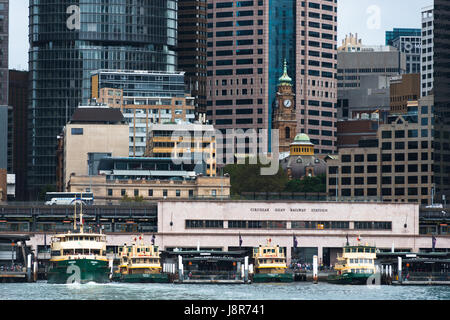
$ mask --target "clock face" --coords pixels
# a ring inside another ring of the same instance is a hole
[[[292,103],[291,100],[287,99],[285,101],[284,99],[283,105],[286,107],[290,107]]]

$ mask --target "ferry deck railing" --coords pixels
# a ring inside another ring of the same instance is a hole
[[[404,273],[402,279],[403,277],[403,281],[449,281],[450,283],[450,274],[448,273],[434,272],[412,272],[408,273]]]

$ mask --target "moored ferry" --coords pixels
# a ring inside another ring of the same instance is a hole
[[[48,283],[57,284],[82,283],[94,282],[99,283],[104,283],[109,282],[109,274],[108,261],[106,257],[106,236],[100,232],[98,233],[84,232],[82,213],[82,204],[80,208],[80,226],[77,230],[76,221],[76,203],[75,205],[74,230],[63,234],[59,234],[52,236],[51,243],[51,252],[50,265],[48,273]]]
[[[127,282],[159,282],[165,283],[170,281],[167,274],[162,273],[162,269],[160,261],[160,256],[158,246],[146,244],[143,239],[142,235],[138,238],[134,238],[134,242],[130,245],[124,244],[119,250],[120,263],[119,268],[114,274],[112,278],[114,281]]]
[[[255,269],[253,277],[253,282],[290,282],[294,281],[293,274],[287,272],[286,256],[284,250],[277,245],[271,245],[271,239],[268,239],[266,245],[253,249],[253,257],[255,261]]]
[[[335,267],[337,274],[328,276],[328,282],[339,284],[366,284],[369,277],[376,273],[375,261],[376,257],[376,247],[367,244],[363,245],[359,243],[356,245],[349,245],[348,242],[343,248],[342,255],[338,255]]]

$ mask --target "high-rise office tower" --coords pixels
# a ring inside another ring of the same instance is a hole
[[[436,196],[434,201],[446,203],[450,196],[450,95],[450,3],[446,0],[434,0],[434,13],[432,29],[432,34],[433,38],[432,42],[433,46],[432,50],[433,56],[433,82],[432,87],[434,95],[434,161],[433,168],[434,174],[435,192]],[[443,199],[444,194],[446,198]]]
[[[175,71],[177,63],[175,49],[177,42],[177,0],[157,1],[135,1],[121,0],[113,1],[85,0],[81,3],[68,0],[30,0],[29,11],[30,48],[29,55],[30,84],[29,127],[29,160],[28,183],[31,198],[36,198],[38,191],[47,185],[54,185],[56,180],[56,156],[57,136],[76,108],[81,103],[86,103],[90,97],[91,71],[103,69]]]
[[[421,57],[421,29],[403,28],[394,28],[393,31],[386,31],[386,44],[397,48],[400,52],[405,53],[406,57],[406,73],[420,73]]]
[[[22,201],[26,200],[27,162],[27,151],[28,145],[27,141],[28,111],[28,106],[29,72],[27,71],[9,70],[9,104],[12,108],[13,116],[13,167],[13,172],[16,176],[16,200]]]
[[[278,80],[282,74],[284,60],[286,60],[289,74],[292,78],[296,96],[295,102],[298,130],[308,134],[315,145],[317,153],[332,153],[335,149],[335,132],[337,88],[336,81],[336,43],[337,5],[335,0],[305,1],[282,0],[234,1],[220,2],[208,0],[208,41],[207,116],[218,129],[265,129],[272,130],[272,112],[275,105]]]
[[[320,1],[297,1],[296,28],[297,32],[296,61],[302,67],[297,67],[296,78],[296,94],[297,118],[302,132],[307,134],[314,145],[316,153],[331,153],[336,150],[337,118],[337,6],[337,0],[322,0]]]
[[[178,71],[185,71],[185,84],[192,96],[196,98],[196,113],[198,118],[203,118],[206,114],[206,75],[207,61],[206,57],[207,45],[207,7],[206,0],[178,0],[178,44],[177,48],[178,62]]]
[[[9,31],[9,0],[0,0],[0,105],[8,105],[8,61],[9,53],[8,55]]]
[[[433,21],[433,10],[434,12],[433,6],[429,6],[422,9],[422,25],[421,66],[421,96],[427,96],[431,91],[433,87],[433,44],[433,32],[434,28]]]
[[[11,124],[12,126],[11,117],[11,108],[8,107],[8,48],[9,2],[8,0],[0,0],[0,169],[7,169],[10,173],[11,161]]]

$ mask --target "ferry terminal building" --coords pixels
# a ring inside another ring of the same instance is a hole
[[[320,263],[332,266],[347,240],[352,244],[356,244],[358,236],[362,243],[368,243],[375,246],[382,251],[409,251],[413,252],[432,251],[432,235],[424,217],[419,218],[419,204],[407,203],[353,202],[317,202],[279,201],[250,201],[214,200],[210,201],[188,200],[167,200],[153,203],[153,213],[139,216],[136,212],[144,212],[145,207],[139,206],[123,208],[124,216],[110,214],[122,206],[105,206],[104,212],[94,206],[86,206],[86,224],[92,216],[89,212],[93,210],[98,213],[96,222],[102,224],[107,235],[108,248],[113,251],[125,243],[130,243],[134,237],[142,233],[149,243],[155,234],[155,243],[162,250],[171,251],[175,249],[190,250],[206,250],[210,249],[228,251],[253,248],[265,244],[267,240],[286,249],[288,263],[292,262],[311,263],[313,255],[318,255]],[[446,209],[437,209],[436,213],[440,220],[438,232],[435,251],[448,251],[450,247],[450,237],[446,223],[449,219]],[[38,229],[22,233],[30,235],[29,245],[40,251],[44,244],[49,245],[52,231]],[[69,228],[73,225],[68,218],[74,211],[68,207],[64,221]],[[298,246],[294,246],[294,236]]]

